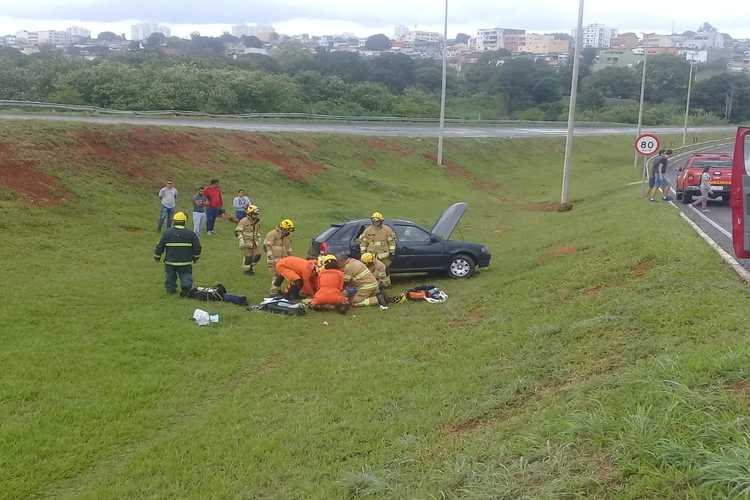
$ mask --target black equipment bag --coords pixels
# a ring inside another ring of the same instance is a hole
[[[224,301],[224,296],[227,292],[226,288],[221,283],[211,287],[206,287],[202,286],[194,287],[188,292],[188,297],[203,301]]]
[[[295,316],[303,316],[306,312],[305,304],[293,302],[283,297],[271,297],[264,299],[258,306],[252,306],[248,309],[252,311],[263,311],[275,314]]]

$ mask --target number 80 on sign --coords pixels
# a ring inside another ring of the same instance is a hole
[[[658,152],[660,148],[660,141],[658,137],[654,135],[648,134],[642,134],[636,141],[635,146],[636,150],[640,155],[647,156],[652,156]]]

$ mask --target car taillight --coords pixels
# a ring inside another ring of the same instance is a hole
[[[324,242],[320,244],[320,253],[323,254],[327,254],[328,252],[329,246],[327,242]]]
[[[694,180],[694,176],[691,174],[687,176],[688,183],[689,182],[693,182]]]

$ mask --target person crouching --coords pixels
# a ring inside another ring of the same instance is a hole
[[[312,297],[314,294],[315,265],[316,261],[293,256],[282,258],[275,263],[275,276],[273,284],[274,289],[280,289],[285,279],[289,285],[284,295],[288,299],[293,300],[297,300],[303,297]]]
[[[349,301],[347,296],[343,293],[344,283],[344,273],[338,269],[338,259],[333,255],[323,255],[318,258],[317,285],[317,290],[314,295],[311,303],[313,308],[317,310],[336,310],[342,314],[345,314],[349,308]]]

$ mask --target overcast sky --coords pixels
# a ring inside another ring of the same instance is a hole
[[[443,0],[170,0],[0,0],[0,34],[9,34],[19,30],[63,29],[73,24],[89,28],[94,34],[106,30],[130,34],[130,25],[138,21],[155,21],[171,26],[174,35],[186,36],[194,30],[206,35],[217,35],[229,30],[232,24],[253,23],[273,24],[279,32],[287,34],[329,34],[351,32],[361,36],[382,32],[391,36],[395,23],[423,29],[442,31]],[[671,32],[673,25],[676,31],[695,30],[704,20],[735,37],[750,37],[750,3],[746,0],[632,0],[616,2],[609,0],[587,0],[585,16],[585,23],[602,23],[627,31]],[[460,32],[473,33],[477,28],[497,27],[522,28],[538,32],[569,31],[576,23],[577,0],[452,0],[450,7],[450,35]]]

